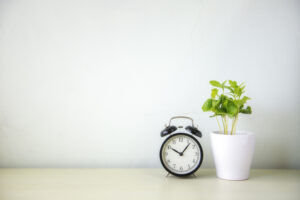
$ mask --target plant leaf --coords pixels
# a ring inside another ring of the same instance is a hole
[[[236,81],[229,80],[229,83],[232,88],[237,88],[238,86]]]
[[[241,105],[245,104],[247,101],[251,99],[252,98],[250,98],[246,96],[244,96],[241,100]]]
[[[226,108],[227,112],[231,117],[237,115],[238,113],[238,106],[232,101],[228,101]]]
[[[243,94],[245,91],[245,86],[241,86],[243,87],[240,86],[241,91],[242,91]]]
[[[202,110],[205,112],[210,111],[212,107],[212,99],[207,99],[204,104],[203,103]]]
[[[211,80],[210,83],[212,86],[222,88],[222,84],[219,82],[215,80]]]
[[[224,86],[224,88],[228,89],[231,93],[234,93],[234,89],[232,89],[232,88],[228,86]]]
[[[214,88],[213,90],[212,88],[211,97],[212,98],[214,99],[218,94],[218,91],[220,91],[216,88]]]
[[[222,84],[222,88],[224,88],[226,83],[227,83],[227,80],[223,81],[225,82],[222,82],[221,86]]]
[[[217,108],[220,104],[221,103],[221,99],[220,98],[217,100],[213,99],[212,102],[212,106],[213,108]]]
[[[240,113],[247,114],[251,114],[252,112],[252,110],[250,106],[246,106],[248,107],[245,109],[240,109]]]

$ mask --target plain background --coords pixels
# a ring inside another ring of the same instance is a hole
[[[201,111],[202,104],[210,94],[209,80],[215,79],[220,81],[231,79],[246,83],[247,91],[246,95],[252,97],[250,104],[253,108],[253,114],[240,116],[238,130],[249,130],[256,134],[256,149],[253,164],[253,168],[300,168],[299,96],[300,32],[300,1],[284,0],[128,0],[79,0],[75,1],[59,0],[44,1],[0,0],[0,167],[161,167],[158,155],[160,146],[163,141],[159,134],[171,116],[178,115],[192,116],[205,136],[199,140],[203,146],[205,155],[203,167],[214,167],[209,142],[209,132],[217,129],[217,122]]]

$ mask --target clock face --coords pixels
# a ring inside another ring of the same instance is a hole
[[[202,162],[203,158],[202,149],[200,144],[193,136],[183,133],[178,133],[173,135],[166,139],[161,148],[160,154],[160,158],[164,168],[170,173],[177,176],[183,176],[191,174],[195,172],[200,166]]]

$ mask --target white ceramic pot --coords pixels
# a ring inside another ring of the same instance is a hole
[[[244,180],[249,178],[249,174],[255,147],[255,137],[253,133],[249,132],[244,132],[240,131],[233,135],[224,135],[223,133],[215,131],[210,134],[211,140],[211,146],[215,164],[217,175],[220,179],[235,180]]]

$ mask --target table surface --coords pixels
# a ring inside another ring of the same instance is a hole
[[[300,200],[300,170],[252,170],[250,179],[245,181],[231,181],[218,179],[215,174],[215,170],[211,169],[201,169],[195,174],[198,176],[192,176],[188,178],[179,178],[172,176],[166,177],[166,172],[161,169],[2,169],[0,171],[0,200],[54,200],[87,200],[134,199],[144,200],[175,199],[193,200],[206,199],[238,200],[245,199],[263,199]]]

